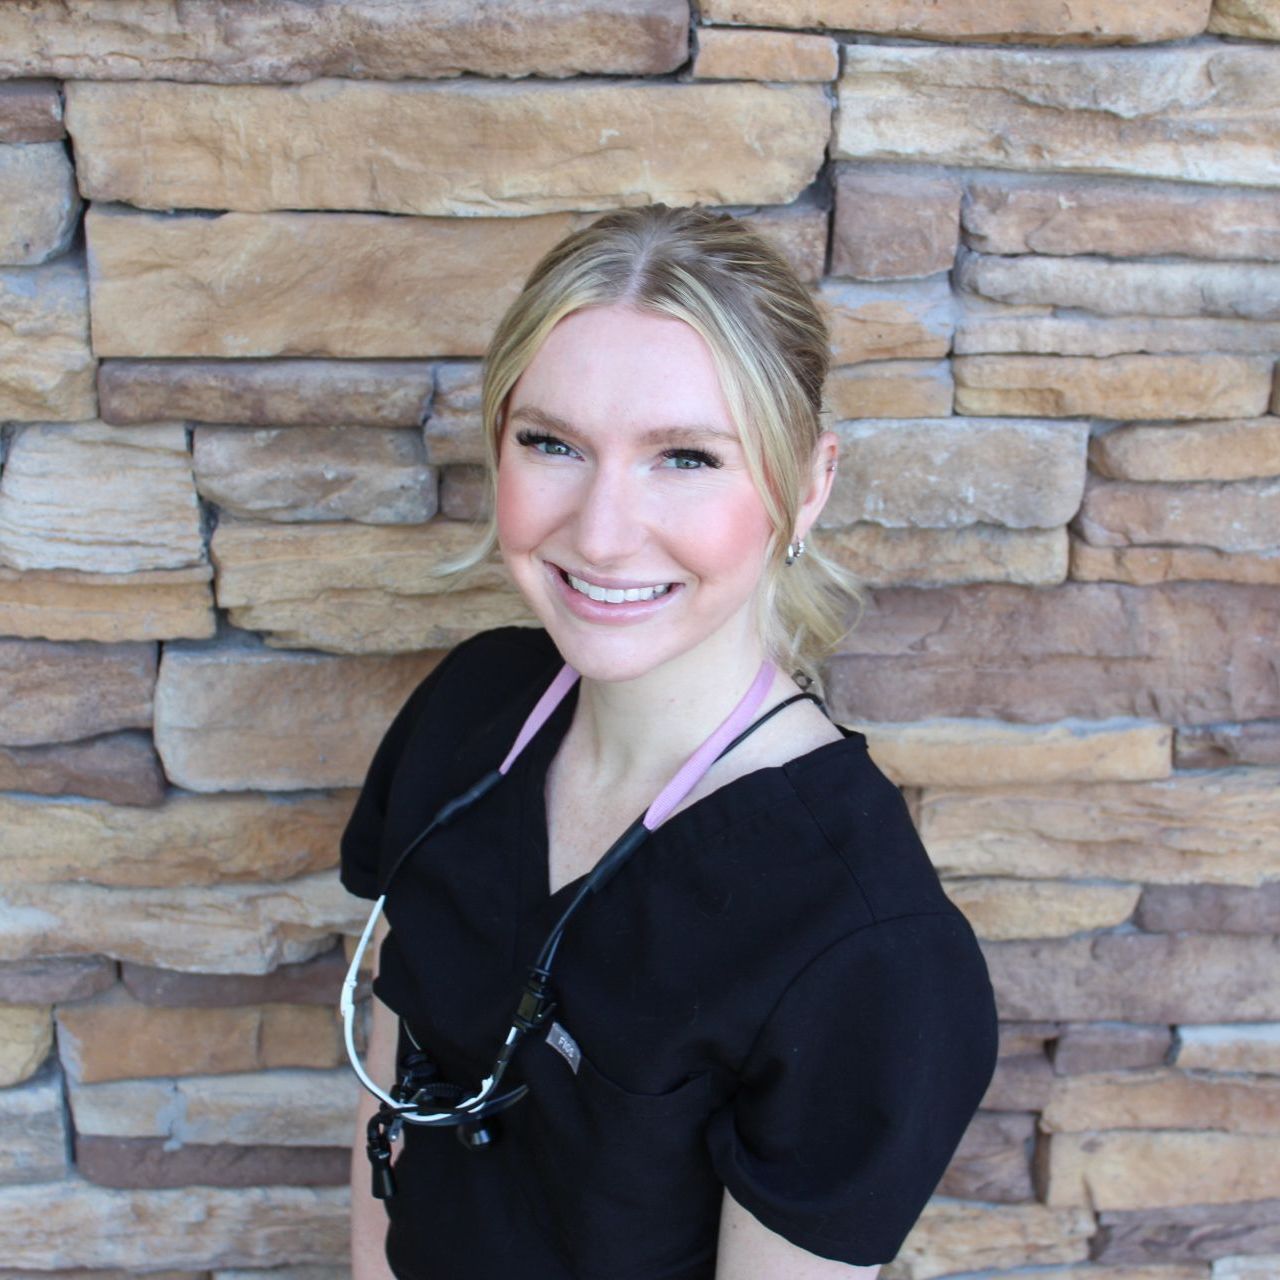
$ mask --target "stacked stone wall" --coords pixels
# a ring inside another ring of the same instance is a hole
[[[10,0],[0,11],[0,1278],[337,1280],[346,1273],[347,1159],[355,1094],[333,1008],[363,907],[336,884],[337,840],[376,742],[402,700],[452,643],[527,613],[499,572],[445,595],[430,567],[468,545],[483,514],[478,357],[525,271],[558,238],[602,210],[656,200],[731,208],[772,237],[825,307],[834,346],[827,400],[844,459],[819,538],[866,584],[863,616],[825,672],[830,705],[904,789],[940,875],[982,939],[1002,1015],[1001,1059],[992,1086],[933,1200],[884,1280],[1028,1274],[1042,1280],[1259,1280],[1280,1275],[1280,10],[1278,0],[954,0],[571,0],[351,0]]]

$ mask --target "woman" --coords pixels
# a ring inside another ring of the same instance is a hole
[[[993,1074],[997,1023],[986,967],[968,924],[944,894],[898,794],[869,760],[862,735],[837,729],[799,687],[843,629],[842,576],[808,541],[834,481],[837,439],[819,425],[828,336],[808,294],[780,257],[733,217],[657,206],[610,214],[560,243],[537,267],[498,328],[486,357],[483,414],[495,482],[494,544],[542,629],[500,628],[459,645],[410,697],[383,738],[342,841],[342,882],[357,895],[387,894],[367,1070],[396,1106],[416,1097],[417,1119],[364,1102],[353,1169],[355,1277],[409,1280],[734,1280],[871,1276],[895,1254],[941,1177]],[[483,779],[480,793],[421,836],[441,807]]]

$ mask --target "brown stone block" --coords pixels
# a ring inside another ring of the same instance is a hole
[[[1220,933],[1280,933],[1280,879],[1251,887],[1212,885],[1146,886],[1135,916],[1135,925],[1144,931],[1163,933],[1185,930]]]
[[[474,522],[487,521],[492,508],[487,470],[481,465],[459,464],[442,469],[440,477],[440,514],[447,519]]]
[[[108,734],[78,742],[12,748],[0,746],[0,791],[14,790],[46,795],[75,795],[106,800],[114,804],[154,807],[162,803],[165,792],[165,778],[149,735],[137,731]]]
[[[1149,1208],[1131,1212],[1105,1211],[1098,1215],[1096,1261],[1105,1266],[1144,1263],[1158,1265],[1190,1260],[1211,1260],[1236,1255],[1264,1255],[1280,1251],[1280,1199],[1250,1203]]]
[[[475,361],[451,361],[435,366],[435,390],[424,429],[428,461],[438,465],[482,464],[486,459],[481,413],[482,363]]]
[[[1106,478],[1136,481],[1229,481],[1280,476],[1280,416],[1169,426],[1125,425],[1091,438],[1089,453],[1092,468]]]
[[[121,729],[150,729],[152,719],[152,693],[156,676],[156,645],[140,644],[56,643],[0,637],[0,742],[12,746],[26,746],[84,738]]]
[[[431,399],[432,367],[428,362],[391,360],[224,360],[105,360],[99,365],[97,383],[102,420],[119,425],[144,424],[167,419],[254,426],[420,427]]]
[[[32,11],[8,5],[0,16],[0,76],[44,74],[68,78],[133,80],[139,78],[222,83],[307,81],[319,76],[389,79],[456,76],[469,71],[484,76],[568,76],[586,72],[645,75],[672,71],[686,60],[689,13],[685,0],[575,0],[575,4],[531,12],[521,0],[489,0],[481,11],[467,0],[434,0],[427,9],[411,0],[272,0],[271,4],[235,9],[233,23],[217,0],[87,0],[72,8]]]
[[[1272,50],[1208,41],[1159,49],[1093,51],[1085,58],[1070,50],[953,49],[873,44],[847,44],[832,153],[836,159],[890,160],[1034,171],[1087,171],[1261,187],[1274,185],[1280,172],[1278,96]]]
[[[1076,537],[1070,541],[1070,576],[1077,581],[1108,581],[1140,586],[1170,582],[1220,582],[1271,586],[1280,585],[1280,553],[1245,554],[1227,553],[1212,548],[1147,546],[1095,547]]]
[[[12,265],[36,265],[65,252],[76,230],[81,204],[75,185],[74,173],[64,145],[58,141],[17,145],[0,145],[0,263]]]
[[[954,178],[906,169],[842,165],[837,168],[831,274],[869,280],[929,276],[950,270],[956,257],[962,188]]]
[[[743,80],[793,82],[827,82],[835,80],[839,72],[839,55],[836,41],[828,37],[807,34],[797,35],[767,30],[720,30],[706,26],[698,31],[698,45],[691,73],[695,80]]]
[[[825,384],[824,397],[833,417],[837,419],[903,419],[948,417],[952,411],[954,387],[949,361],[890,360],[833,368]]]
[[[975,716],[1041,724],[1073,716],[1096,721],[1122,715],[1186,725],[1280,717],[1280,679],[1258,638],[1280,632],[1280,602],[1267,587],[1181,582],[1141,588],[1105,583],[1067,583],[1049,591],[1002,584],[926,589],[901,588],[869,592],[861,620],[827,665],[826,684],[833,715],[839,722],[919,720],[947,716]]]
[[[283,210],[317,209],[445,216],[519,215],[649,204],[785,204],[799,196],[821,167],[830,130],[830,106],[824,86],[598,80],[499,82],[475,79],[444,83],[327,78],[296,86],[183,84],[171,81],[72,81],[66,85],[66,126],[77,147],[77,180],[84,197],[150,209]],[[325,163],[300,162],[299,157],[322,155]]]
[[[1021,880],[999,876],[943,880],[948,896],[965,915],[979,938],[1003,941],[1016,938],[1043,938],[1064,936],[1121,925],[1131,917],[1142,887],[1124,884],[1090,885],[1067,881]]]
[[[829,212],[811,190],[786,206],[738,207],[730,210],[780,252],[802,282],[812,285],[820,281],[825,273]]]
[[[65,136],[62,118],[62,104],[58,85],[54,80],[14,80],[0,85],[0,143],[35,143],[55,141]]]
[[[174,1007],[211,1007],[277,1003],[286,1004],[336,1006],[348,963],[340,946],[335,946],[323,954],[303,963],[282,965],[270,973],[253,975],[186,973],[127,962],[122,966],[121,976],[125,986],[136,999],[147,1005]]]
[[[986,254],[1107,255],[1114,258],[1176,255],[1204,259],[1280,260],[1280,205],[1271,192],[1195,185],[1094,178],[1077,174],[1047,175],[991,174],[968,180],[961,217],[967,245]]]
[[[1040,1110],[1046,1103],[1051,1094],[1053,1075],[1051,1064],[1042,1051],[1000,1057],[991,1082],[980,1106],[988,1112],[1017,1113]]]
[[[967,1129],[934,1194],[964,1199],[1003,1203],[1029,1202],[1034,1200],[1030,1169],[1030,1152],[1035,1140],[1036,1117],[1032,1114],[998,1113],[979,1111]]]
[[[88,998],[115,984],[117,978],[116,965],[103,957],[91,956],[18,960],[0,963],[0,1003],[20,1005],[49,1005]]]
[[[998,1053],[1000,1057],[1027,1056],[1045,1056],[1048,1052],[1048,1047],[1056,1038],[1059,1032],[1059,1024],[1051,1021],[1006,1021],[1000,1023]]]
[[[1208,32],[1257,39],[1280,40],[1280,13],[1274,0],[1214,0],[1213,8],[1208,25]]]
[[[928,280],[885,283],[824,282],[818,294],[830,332],[832,360],[837,364],[853,364],[867,361],[897,359],[938,359],[949,354],[955,323],[955,310],[949,283],[942,275]]]
[[[1264,414],[1270,387],[1270,358],[1210,354],[1177,356],[1119,355],[1104,358],[1018,355],[959,356],[953,359],[956,413],[977,416],[1014,416],[1182,419],[1247,417]]]
[[[25,1083],[0,1090],[0,1184],[17,1184],[24,1185],[46,1183],[62,1178],[67,1173],[67,1138],[61,1082],[53,1067]]]
[[[1052,1051],[1053,1071],[1060,1077],[1098,1072],[1115,1072],[1163,1065],[1169,1058],[1172,1045],[1172,1035],[1169,1026],[1100,1022],[1073,1022],[1063,1026]]]
[[[350,1181],[351,1150],[343,1147],[322,1148],[250,1147],[230,1145],[183,1145],[171,1151],[163,1140],[143,1138],[109,1138],[83,1134],[76,1142],[76,1170],[92,1184],[117,1188],[300,1186],[339,1186]]]
[[[1176,729],[1174,740],[1174,758],[1176,767],[1183,769],[1219,768],[1240,765],[1280,765],[1280,720],[1264,721],[1242,724],[1212,725]]]
[[[0,1090],[31,1078],[46,1061],[53,1043],[52,1010],[46,1006],[0,1005]]]
[[[1212,1024],[1196,1026],[1180,1026],[1176,1028],[1174,1061],[1179,1069],[1194,1071],[1242,1072],[1270,1076],[1280,1075],[1280,1023],[1256,1023],[1252,1024]]]

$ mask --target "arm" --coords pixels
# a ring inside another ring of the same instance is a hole
[[[735,1201],[726,1189],[723,1200],[715,1280],[876,1280],[881,1265],[857,1266],[821,1257],[799,1247],[767,1228]]]

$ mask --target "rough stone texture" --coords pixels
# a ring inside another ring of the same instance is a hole
[[[1207,29],[1213,33],[1263,39],[1280,40],[1280,12],[1274,0],[1215,0]]]
[[[66,251],[76,228],[80,207],[71,164],[63,143],[49,142],[17,145],[0,145],[0,262],[9,265],[34,265]]]
[[[341,985],[349,962],[338,945],[322,955],[300,964],[283,965],[269,973],[256,976],[184,973],[125,962],[120,975],[125,986],[134,997],[146,1005],[166,1007],[220,1007],[274,1003],[333,1006],[337,1003]]]
[[[998,1054],[1001,1058],[1015,1056],[1037,1056],[1044,1058],[1049,1051],[1049,1047],[1059,1033],[1059,1023],[1048,1021],[1006,1021],[999,1026],[998,1045]]]
[[[94,357],[89,344],[89,294],[84,259],[76,253],[34,268],[0,268],[0,419],[24,421],[75,421],[93,417],[96,410],[94,387]]]
[[[55,141],[65,136],[62,118],[62,106],[59,87],[55,81],[31,79],[0,84],[0,143],[34,143]]]
[[[1041,881],[975,877],[946,882],[947,895],[962,910],[979,938],[997,940],[1059,937],[1120,925],[1130,918],[1141,891],[1141,885],[1087,885],[1048,880]]]
[[[1082,1022],[1063,1025],[1054,1044],[1052,1058],[1054,1073],[1060,1076],[1071,1076],[1102,1072],[1117,1072],[1165,1065],[1170,1053],[1172,1038],[1169,1026],[1098,1022]]]
[[[1101,0],[1091,0],[1070,6],[1029,4],[1022,0],[958,0],[942,6],[923,0],[702,0],[700,11],[703,21],[802,27],[825,27],[928,40],[1077,45],[1125,44],[1185,38],[1203,33],[1209,16],[1209,0],[1175,0],[1174,4],[1145,0],[1118,8]]]
[[[1096,547],[1073,537],[1070,544],[1070,577],[1083,581],[1110,581],[1140,586],[1175,581],[1214,581],[1273,586],[1280,585],[1280,554],[1233,554],[1202,547]]]
[[[1019,1113],[1039,1110],[1046,1104],[1052,1084],[1052,1068],[1042,1049],[1036,1052],[1000,1057],[991,1083],[980,1105],[984,1110],[1006,1113]]]
[[[1221,933],[1280,933],[1280,879],[1249,888],[1215,885],[1149,886],[1145,889],[1135,917],[1136,926],[1148,932],[1170,932],[1180,930],[1196,930]]]
[[[142,1077],[216,1075],[281,1068],[333,1068],[345,1061],[340,1024],[333,1009],[285,1004],[251,1005],[218,1009],[152,1007],[137,1002],[121,988],[116,988],[91,1003],[58,1008],[59,1056],[72,1078],[85,1084]]]
[[[299,1266],[273,1267],[271,1280],[349,1280],[350,1271],[348,1266],[333,1266],[305,1265]],[[263,1280],[260,1272],[241,1269],[220,1269],[211,1273],[210,1280]],[[1181,1280],[1181,1277],[1171,1277],[1170,1280]],[[41,1276],[33,1280],[44,1280]]]
[[[474,361],[457,361],[436,365],[435,391],[424,430],[428,461],[441,465],[485,463],[485,453],[481,412],[482,364]]]
[[[254,426],[420,427],[432,393],[432,366],[426,362],[384,360],[353,361],[291,360],[227,360],[105,360],[99,367],[97,384],[102,420],[121,426],[169,419]]]
[[[1102,315],[1127,315],[1137,311],[1145,315],[1173,317],[1213,317],[1268,321],[1280,320],[1280,265],[1254,262],[1124,262],[1091,256],[1055,257],[1032,255],[1005,257],[960,250],[955,277],[958,288],[996,302],[1018,305],[1042,305],[1083,310]]]
[[[1046,1203],[1052,1206],[1088,1206],[1094,1210],[1130,1210],[1195,1204],[1248,1202],[1275,1196],[1280,1189],[1280,1136],[1202,1132],[1120,1132],[1054,1135],[1048,1146],[1045,1176]]]
[[[874,166],[839,166],[836,179],[831,274],[863,279],[923,277],[950,270],[957,252],[962,187],[955,179],[903,168],[882,168]]]
[[[1105,419],[1224,419],[1258,416],[1266,412],[1272,364],[1271,358],[1213,354],[1191,355],[1128,355],[1089,357],[1015,355],[960,356],[953,359],[956,413],[978,416],[1031,416],[1054,417],[1092,416]]]
[[[114,985],[117,979],[116,965],[100,957],[86,956],[25,961],[21,960],[0,964],[0,1003],[21,1005],[47,1005],[90,997]]]
[[[1181,728],[1175,730],[1174,755],[1176,767],[1184,769],[1218,768],[1236,765],[1280,765],[1280,720]]]
[[[839,52],[835,40],[824,36],[757,30],[721,30],[704,26],[697,33],[697,49],[691,73],[695,80],[739,80],[797,82],[833,82],[839,74]]]
[[[202,498],[239,517],[291,521],[348,519],[377,524],[423,523],[437,511],[437,475],[426,463],[421,433],[416,430],[354,430],[339,426],[264,428],[248,431],[238,427],[197,427],[192,441],[196,488]]]
[[[87,1085],[68,1080],[71,1108],[78,1133],[114,1138],[166,1138],[172,1149],[188,1143],[212,1145],[307,1147],[349,1146],[358,1085],[350,1068],[329,1071],[279,1070],[268,1073],[195,1076],[168,1079],[126,1080]]]
[[[199,507],[183,425],[169,424],[146,428],[114,428],[98,422],[27,425],[12,440],[0,484],[0,561],[15,569],[68,569],[105,573],[123,573],[197,565],[204,559]]]
[[[154,209],[209,209],[259,212],[276,209],[360,210],[423,215],[531,214],[564,210],[597,210],[662,201],[669,204],[789,203],[812,181],[822,163],[831,123],[825,87],[607,81],[501,83],[474,79],[445,84],[324,79],[298,86],[181,84],[165,81],[71,82],[66,85],[66,125],[77,149],[77,180],[84,197]]]
[[[971,1122],[936,1191],[937,1195],[1000,1203],[1031,1202],[1034,1198],[1029,1157],[1035,1138],[1035,1116],[1031,1114],[996,1114],[979,1111]]]
[[[1107,583],[1067,583],[1051,592],[1003,584],[921,590],[906,587],[868,593],[862,619],[827,665],[827,697],[837,720],[899,721],[968,715],[1039,724],[1068,717],[1099,719],[1128,716],[1190,726],[1280,716],[1280,679],[1271,656],[1255,638],[1280,632],[1280,600],[1268,588],[1204,583],[1175,583],[1139,588]]]
[[[879,361],[832,369],[824,388],[826,404],[835,419],[867,418],[878,419],[947,417],[951,415],[954,389],[950,361],[891,360]]]
[[[53,1043],[53,1031],[51,1009],[46,1006],[0,1005],[0,1089],[17,1084],[32,1077],[46,1060]]]
[[[155,645],[133,644],[54,643],[0,637],[0,743],[11,746],[26,746],[80,739],[121,729],[149,729],[152,721],[152,693],[156,677],[157,655]]]
[[[1134,932],[1041,941],[987,942],[983,946],[1001,1017],[1051,1017],[1066,1020],[1114,1020],[1146,1023],[1209,1022],[1227,1010],[1241,1022],[1275,1020],[1280,1014],[1280,940],[1264,936],[1231,936],[1196,933],[1150,935]]]
[[[1280,1199],[1230,1205],[1209,1205],[1151,1208],[1133,1212],[1104,1212],[1099,1214],[1096,1259],[1104,1265],[1139,1263],[1161,1264],[1192,1259],[1218,1259],[1234,1254],[1250,1253],[1263,1254],[1280,1250]]]
[[[1280,174],[1278,87],[1271,50],[1209,42],[1156,50],[1097,50],[1082,58],[1075,52],[929,48],[860,44],[846,46],[833,150],[835,158],[899,160],[1034,171],[1063,171],[1140,175],[1206,183],[1234,183],[1254,187],[1275,185]]]
[[[1247,1072],[1280,1076],[1280,1023],[1246,1024],[1214,1024],[1195,1026],[1178,1026],[1176,1033],[1176,1064],[1179,1069],[1227,1072]]]
[[[25,1084],[0,1090],[0,1184],[30,1185],[49,1182],[63,1177],[66,1172],[66,1131],[60,1083],[55,1071],[51,1069]]]
[[[213,610],[212,567],[206,563],[179,569],[144,570],[134,573],[99,573],[74,570],[16,570],[0,567],[0,632],[13,636],[54,640],[91,640],[104,643],[185,638],[202,639],[215,635],[216,621]]]
[[[948,356],[955,327],[955,305],[947,278],[941,275],[927,280],[880,283],[824,282],[817,294],[830,330],[832,359],[835,364],[851,364],[874,360],[905,359],[936,359]]]
[[[304,1149],[273,1146],[187,1145],[171,1151],[163,1140],[140,1138],[106,1138],[81,1134],[76,1143],[76,1167],[81,1176],[98,1185],[119,1188],[294,1186],[338,1186],[350,1182],[350,1147]],[[278,1280],[278,1269],[271,1268],[272,1280]]]
[[[198,1270],[216,1266],[270,1267],[283,1256],[297,1262],[332,1262],[348,1249],[349,1190],[334,1188],[264,1187],[231,1190],[195,1187],[169,1190],[115,1190],[69,1181],[53,1196],[46,1185],[11,1187],[0,1192],[0,1246],[9,1266],[46,1271],[58,1268],[113,1267],[136,1269],[187,1268]]]
[[[486,468],[476,465],[460,464],[443,469],[440,476],[440,513],[445,519],[476,522],[486,520],[491,510],[490,488]]]
[[[1107,478],[1140,481],[1225,481],[1280,476],[1280,417],[1273,417],[1220,421],[1174,426],[1124,425],[1091,439],[1089,455],[1092,468]]]
[[[814,285],[823,277],[826,265],[829,213],[820,196],[811,189],[787,206],[736,207],[728,209],[769,241],[784,257],[802,282]]]
[[[360,786],[385,729],[412,692],[440,660],[440,653],[427,652],[377,659],[332,657],[315,654],[294,654],[213,645],[205,648],[167,649],[161,661],[155,700],[155,740],[168,777],[177,785],[195,791],[286,790],[317,787]]]
[[[101,356],[264,356],[409,357],[482,354],[493,328],[536,261],[578,223],[568,214],[508,219],[423,219],[352,213],[295,213],[162,216],[94,205],[84,217],[89,246],[95,352]]]
[[[967,184],[961,219],[967,245],[986,254],[1104,254],[1114,258],[1177,255],[1202,259],[1280,260],[1280,205],[1271,192],[1110,179],[1100,180],[1078,175],[1025,176],[1010,174],[972,178]],[[1140,310],[1147,311],[1145,293]]]
[[[923,793],[920,806],[921,833],[940,874],[1046,877],[1099,875],[1157,884],[1260,885],[1274,870],[1267,867],[1280,825],[1280,769],[1245,768],[1176,774],[1159,781],[1068,783],[1035,787],[1000,787],[978,791],[930,789]]]
[[[46,795],[70,794],[105,800],[115,804],[155,807],[162,803],[165,792],[165,778],[149,735],[134,731],[105,735],[78,742],[14,748],[0,747],[0,791],[14,790]]]
[[[535,16],[521,0],[492,0],[480,10],[466,0],[434,0],[429,8],[402,0],[285,0],[228,11],[218,0],[106,0],[80,0],[62,10],[33,5],[8,5],[0,23],[0,76],[49,75],[66,78],[195,80],[218,83],[307,81],[321,75],[387,79],[454,76],[467,72],[496,76],[567,76],[585,72],[647,74],[673,71],[687,58],[688,9],[683,0],[578,0],[568,5],[543,6]]]
[[[148,965],[205,973],[262,974],[282,964],[303,962],[330,949],[335,932],[358,933],[367,918],[367,903],[346,893],[331,870],[278,885],[235,884],[198,888],[121,889],[82,884],[8,886],[0,890],[0,961],[59,955],[104,955]]]
[[[152,887],[211,885],[225,882],[285,879],[335,865],[338,836],[350,812],[352,796],[319,792],[285,796],[248,793],[219,796],[170,795],[162,806],[152,809],[118,806],[95,800],[61,800],[0,793],[0,823],[10,836],[0,855],[0,884],[48,884],[74,879],[101,885]]]
[[[917,723],[890,724],[858,722],[851,726],[866,734],[874,761],[898,786],[933,787],[975,787],[1017,785],[1039,785],[1067,782],[1136,781],[1168,777],[1171,771],[1172,728],[1156,723],[1128,721],[1072,721],[1043,725],[1017,725],[988,720],[938,719]]]
[[[983,522],[1017,528],[1049,528],[1067,523],[1078,509],[1085,482],[1088,427],[1083,423],[939,418],[918,420],[869,420],[837,424],[841,459],[831,497],[820,518],[825,526],[841,526],[865,520],[892,527],[958,528]]]

